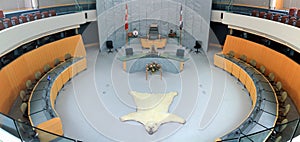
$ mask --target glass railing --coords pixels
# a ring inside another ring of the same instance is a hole
[[[241,134],[240,137],[228,139],[221,140],[223,141],[226,142],[261,142],[263,141],[272,142],[280,139],[280,141],[293,141],[293,140],[295,137],[300,135],[300,130],[299,126],[300,118],[293,120],[286,123],[278,124],[274,127],[270,128],[266,128],[266,129],[252,134],[244,135],[246,134]],[[270,136],[268,137],[265,136]]]
[[[62,136],[57,135],[40,129],[33,127],[27,122],[20,122],[13,119],[1,113],[0,114],[0,141],[6,142],[7,141],[13,142],[18,141],[22,142],[22,141],[26,142],[30,141],[34,141],[39,142],[39,141],[44,142],[54,141],[61,142],[75,142],[76,140]]]

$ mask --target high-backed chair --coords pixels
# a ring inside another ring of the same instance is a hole
[[[297,8],[293,7],[289,9],[289,16],[292,17],[296,16],[297,12]]]
[[[275,90],[277,94],[280,94],[280,92],[282,89],[282,84],[279,80],[278,83],[277,81],[274,87],[274,91]]]
[[[282,136],[278,136],[275,140],[274,142],[281,142],[282,140]]]
[[[300,20],[299,18],[296,22],[296,26],[300,28]]]
[[[195,53],[197,53],[197,54],[201,52],[198,50],[202,48],[202,41],[196,41],[195,44],[194,48],[196,49]]]
[[[250,65],[254,67],[255,69],[256,67],[256,63],[257,65],[256,60],[252,59],[250,61]]]
[[[4,24],[6,28],[12,27],[13,26],[11,20],[8,18],[4,18],[6,19],[3,19]]]
[[[46,18],[49,17],[49,12],[47,11],[43,11],[42,14],[42,18]]]
[[[251,16],[253,16],[257,17],[259,12],[257,10],[253,10],[251,13]]]
[[[266,19],[272,20],[273,18],[273,14],[269,12],[266,14]]]
[[[275,21],[279,21],[279,19],[281,15],[279,14],[275,14],[274,16],[273,14],[273,19],[271,20]]]
[[[283,106],[287,98],[287,92],[285,91],[283,91],[280,96],[276,97],[278,98],[278,100],[280,107],[284,107]]]
[[[266,13],[262,11],[260,12],[259,13],[259,17],[261,18],[265,18]]]
[[[71,54],[70,53],[66,53],[64,56],[65,61],[66,61],[72,58]]]
[[[296,23],[296,17],[291,17],[288,21],[289,26],[290,25],[293,25],[293,27]]]
[[[43,18],[42,17],[42,14],[38,11],[36,12],[35,12],[34,16],[36,20],[39,19]]]
[[[287,127],[288,119],[286,118],[284,119],[278,123],[277,124],[277,128],[276,126],[275,130],[277,134],[283,132],[283,130]]]
[[[114,48],[113,45],[113,41],[111,40],[107,40],[106,42],[106,46],[108,50],[107,52],[110,53],[114,52],[111,50]]]
[[[35,74],[35,80],[38,81],[41,77],[42,75],[40,71],[37,71]]]
[[[247,62],[247,56],[243,54],[244,55],[241,55],[239,59],[245,62]]]
[[[21,111],[24,117],[28,117],[27,111],[28,113],[28,108],[27,103],[23,102],[25,103],[22,103],[20,107],[20,111]]]
[[[283,16],[282,16],[280,21],[281,23],[285,23],[286,24],[288,22],[289,16],[285,15]]]
[[[265,66],[261,65],[259,69],[259,71],[263,74],[265,74]]]
[[[281,118],[285,118],[289,112],[290,110],[291,105],[290,104],[286,104],[288,105],[285,105],[283,109],[279,110],[279,115]]]
[[[275,77],[274,73],[270,72],[272,73],[269,73],[268,77],[267,77],[271,84],[272,83],[273,83],[275,79]]]
[[[2,21],[0,21],[0,31],[4,29],[5,29],[5,27]]]
[[[49,64],[46,64],[44,67],[44,73],[48,73],[46,72],[50,71],[51,67]]]
[[[227,55],[231,58],[233,58],[235,56],[235,52],[231,50],[225,55]]]
[[[19,17],[21,23],[25,23],[28,22],[27,17],[26,17],[22,15],[20,16]]]
[[[21,90],[19,94],[20,97],[23,102],[27,102],[29,98],[27,97],[29,96],[25,94],[27,93],[23,90]]]
[[[15,16],[11,17],[11,20],[13,25],[17,25],[20,24],[19,18]]]
[[[49,16],[56,16],[57,14],[55,10],[51,10],[48,12],[50,12]]]
[[[59,58],[56,58],[54,61],[54,66],[58,66],[56,65],[60,64],[60,62],[61,62]]]
[[[6,18],[5,17],[5,16],[2,9],[1,11],[0,9],[0,19]]]
[[[30,21],[34,21],[35,20],[35,16],[34,18],[33,14],[29,13],[31,14],[27,14],[27,19]]]

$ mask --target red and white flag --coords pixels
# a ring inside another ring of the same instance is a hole
[[[183,28],[183,21],[182,17],[183,13],[182,9],[182,5],[181,4],[180,12],[180,16],[179,27],[181,31]]]
[[[125,16],[125,30],[128,30],[128,7],[126,3]]]

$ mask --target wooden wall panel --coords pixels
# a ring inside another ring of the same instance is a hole
[[[275,76],[275,80],[277,81],[281,81],[283,85],[283,88],[287,91],[289,95],[293,100],[299,111],[300,109],[300,92],[299,88],[300,84],[300,68],[299,64],[282,54],[267,47],[241,38],[235,37],[228,35],[225,42],[223,49],[223,53],[227,53],[231,50],[235,51],[237,55],[245,54],[248,58],[248,62],[251,59],[255,59],[257,62],[257,66],[264,65],[266,68],[266,73],[264,74],[268,75],[271,72],[273,72]],[[239,49],[241,46],[243,50]],[[243,77],[239,77],[242,78],[243,81]]]

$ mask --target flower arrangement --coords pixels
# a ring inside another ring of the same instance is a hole
[[[153,73],[161,69],[161,65],[157,63],[153,62],[151,63],[146,65],[146,71],[151,71]]]

